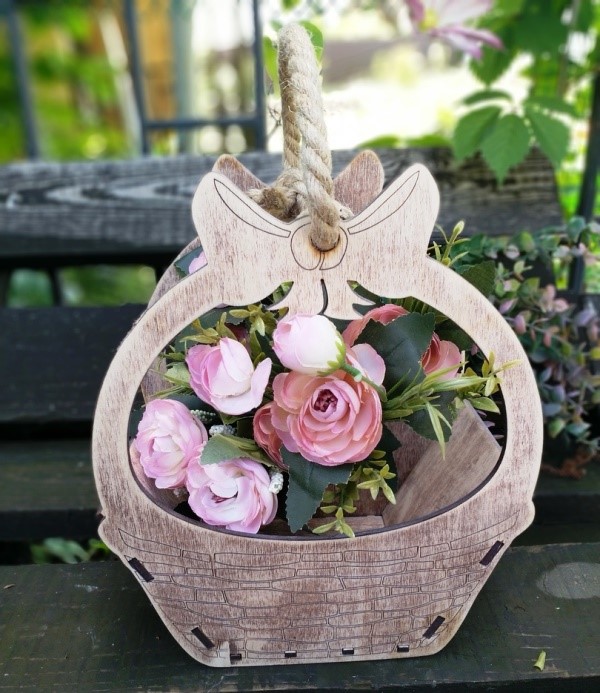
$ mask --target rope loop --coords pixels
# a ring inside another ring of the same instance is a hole
[[[249,191],[249,195],[270,213],[279,218],[289,220],[305,212],[309,213],[311,220],[310,239],[313,245],[322,252],[335,248],[340,239],[339,220],[352,215],[351,211],[341,206],[333,197],[332,163],[324,120],[317,62],[309,36],[305,29],[296,23],[283,27],[278,36],[278,67],[282,104],[283,146],[283,171],[271,187]]]

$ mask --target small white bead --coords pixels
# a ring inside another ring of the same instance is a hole
[[[214,425],[210,427],[209,431],[209,435],[212,436],[220,434],[225,435],[235,435],[235,429],[232,425],[224,424],[222,425]]]
[[[267,491],[276,494],[282,490],[284,482],[284,478],[282,473],[277,471],[270,471],[271,481]]]

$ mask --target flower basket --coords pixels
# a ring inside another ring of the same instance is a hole
[[[266,186],[230,157],[223,157],[199,185],[191,210],[208,263],[181,280],[173,265],[160,282],[150,304],[121,345],[109,369],[98,400],[93,439],[94,472],[104,514],[99,534],[135,575],[172,634],[190,655],[209,666],[237,666],[398,658],[436,653],[452,638],[503,552],[533,518],[532,496],[541,456],[542,424],[536,384],[525,355],[511,329],[476,288],[441,263],[427,256],[427,244],[437,215],[439,196],[434,180],[424,166],[414,165],[381,194],[382,170],[375,156],[364,152],[334,181],[334,198],[352,213],[335,223],[340,238],[329,251],[314,245],[315,216],[302,215],[290,221],[280,221],[253,200]],[[501,363],[517,362],[501,376],[505,430],[502,448],[474,409],[466,405],[454,423],[444,458],[437,442],[422,438],[402,423],[390,425],[404,445],[393,454],[402,482],[394,504],[378,507],[353,521],[354,537],[320,537],[307,533],[278,535],[268,527],[256,536],[211,526],[180,514],[177,494],[153,484],[130,449],[129,418],[140,384],[148,402],[164,384],[159,355],[193,320],[219,305],[246,306],[273,294],[285,281],[293,283],[282,304],[293,314],[302,313],[352,321],[359,298],[347,283],[354,282],[376,295],[400,299],[411,296],[443,314],[474,339],[482,353]],[[193,241],[181,257],[200,245]],[[291,31],[295,42],[304,40]]]

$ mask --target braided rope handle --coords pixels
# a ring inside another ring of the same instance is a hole
[[[282,103],[282,119],[284,143],[283,160],[284,169],[271,188],[249,191],[250,196],[269,212],[280,218],[290,218],[306,210],[311,218],[310,240],[315,247],[322,251],[332,250],[339,242],[340,234],[338,226],[341,214],[348,212],[333,198],[332,162],[324,120],[317,62],[308,33],[301,25],[293,24],[282,29],[278,36],[278,66]]]

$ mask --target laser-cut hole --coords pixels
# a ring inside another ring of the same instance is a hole
[[[154,576],[148,571],[139,559],[133,558],[128,560],[129,565],[131,566],[140,577],[140,578],[146,582],[150,582],[154,580]]]
[[[424,633],[422,637],[428,638],[432,637],[439,628],[444,622],[445,618],[441,616],[437,616]]]
[[[504,545],[504,542],[500,541],[496,541],[493,545],[481,560],[480,563],[481,565],[485,566],[489,565]]]
[[[242,654],[240,653],[232,653],[230,656],[230,660],[231,662],[240,661],[242,658]]]
[[[198,627],[195,627],[191,632],[207,649],[211,649],[215,647],[215,645],[211,639]]]
[[[353,655],[354,653],[354,648],[342,648],[342,654],[345,655]]]
[[[396,650],[397,652],[401,653],[405,653],[409,652],[410,649],[409,646],[403,645],[397,645]]]
[[[297,657],[297,651],[293,650],[288,650],[284,652],[285,659],[286,658],[293,658]]]

